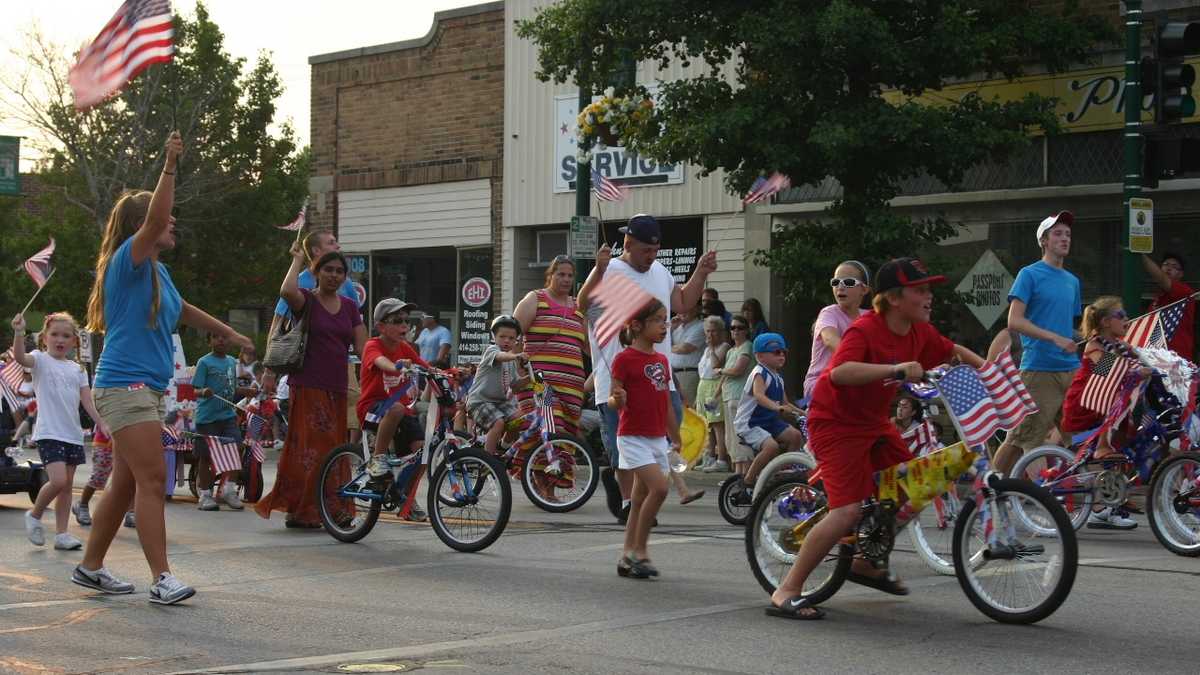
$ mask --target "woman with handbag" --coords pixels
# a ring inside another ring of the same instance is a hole
[[[321,528],[315,495],[318,469],[329,451],[343,443],[347,433],[348,348],[352,345],[356,354],[361,355],[368,334],[356,303],[338,294],[348,269],[344,256],[339,251],[330,251],[320,256],[309,269],[318,282],[315,290],[300,289],[297,278],[307,259],[299,245],[292,245],[293,262],[280,288],[280,295],[287,303],[296,319],[282,325],[270,338],[263,365],[277,372],[289,373],[290,399],[290,421],[273,489],[255,504],[255,512],[268,519],[272,510],[285,511],[287,527],[310,529]]]

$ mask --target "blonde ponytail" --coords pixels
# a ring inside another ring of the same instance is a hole
[[[91,332],[104,332],[106,328],[104,309],[104,287],[109,264],[119,247],[142,227],[147,215],[152,193],[147,191],[132,191],[122,194],[114,205],[106,223],[97,259],[95,281],[89,297],[87,309],[87,329]],[[151,267],[152,294],[148,325],[151,329],[156,325],[160,299],[159,279],[156,267]]]

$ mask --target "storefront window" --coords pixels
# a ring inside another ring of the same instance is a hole
[[[373,254],[372,277],[372,301],[376,302],[387,297],[393,297],[417,304],[422,312],[437,314],[440,322],[452,330],[457,308],[457,288],[455,271],[457,267],[457,250],[451,246],[400,251],[378,251]]]

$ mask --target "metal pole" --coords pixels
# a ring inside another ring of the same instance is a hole
[[[1142,0],[1125,0],[1126,12],[1125,99],[1124,150],[1123,211],[1120,217],[1121,229],[1127,239],[1130,199],[1140,197],[1142,193],[1142,152],[1141,115],[1142,111],[1141,54]],[[1128,241],[1126,241],[1126,250],[1123,255],[1123,300],[1126,311],[1133,313],[1141,312],[1142,270],[1139,255],[1128,251]]]
[[[590,202],[591,182],[590,173],[592,164],[577,164],[576,189],[576,216],[590,216]],[[582,112],[591,102],[591,94],[588,88],[580,85],[577,111]],[[589,138],[578,150],[585,151],[591,147],[592,142]]]

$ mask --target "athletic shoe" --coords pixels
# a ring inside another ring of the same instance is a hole
[[[219,505],[214,499],[211,494],[201,493],[198,504],[198,509],[202,511],[219,511]]]
[[[168,572],[163,572],[156,580],[149,591],[151,603],[167,605],[174,604],[192,597],[195,593],[195,589],[186,585]]]
[[[226,505],[235,510],[244,510],[244,505],[234,490],[227,490],[222,493],[221,499]]]
[[[1137,527],[1137,522],[1121,513],[1112,509],[1111,507],[1107,507],[1100,511],[1094,511],[1090,514],[1087,524],[1088,528],[1096,529],[1131,530]]]
[[[136,529],[136,522],[135,513],[132,511],[128,511],[124,517],[124,527],[132,529]]]
[[[111,594],[125,594],[132,593],[135,589],[134,585],[120,580],[112,576],[110,572],[104,567],[94,571],[85,570],[80,564],[74,568],[71,579],[73,583],[95,590]]]
[[[715,463],[716,458],[712,456],[706,455],[699,464],[695,465],[692,470],[699,472],[706,472],[711,465]]]
[[[726,473],[731,471],[730,465],[726,461],[718,459],[708,467],[702,470],[703,472],[708,473],[721,472]]]
[[[78,524],[82,526],[90,526],[92,523],[92,519],[90,515],[88,504],[80,502],[73,504],[71,511],[75,516]]]
[[[79,539],[69,533],[64,532],[56,534],[53,547],[57,550],[77,550],[82,548],[83,544]]]
[[[428,518],[427,514],[418,504],[414,503],[411,508],[408,515],[404,519],[411,522],[425,522]]]
[[[31,511],[26,511],[24,515],[24,521],[25,527],[29,541],[36,546],[41,546],[45,545],[44,529],[40,519],[32,517]]]

